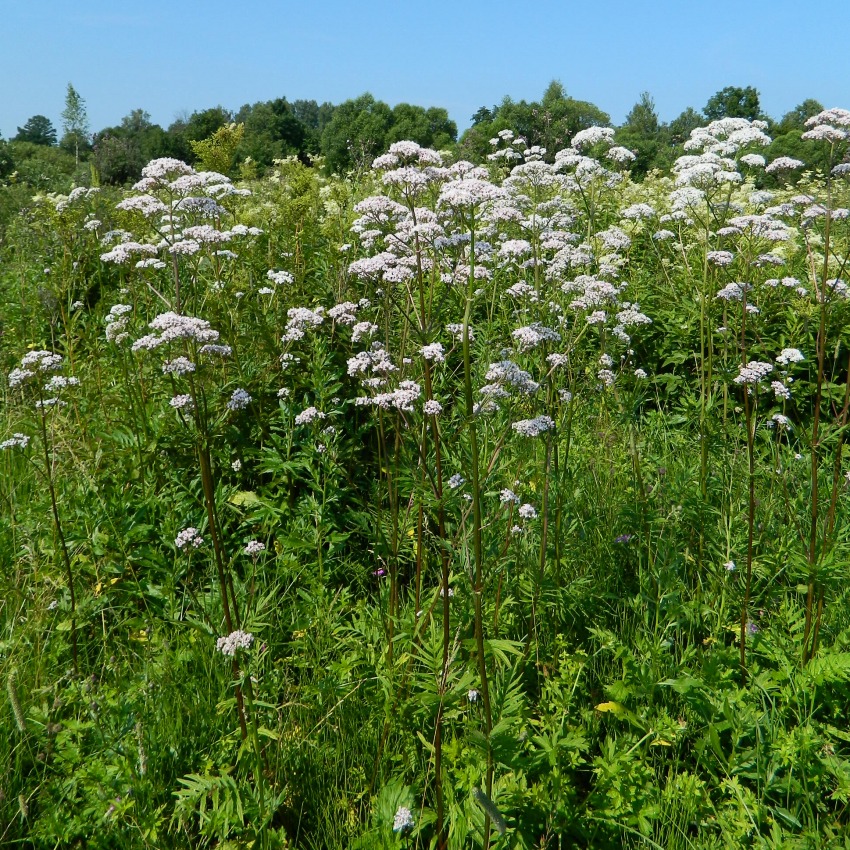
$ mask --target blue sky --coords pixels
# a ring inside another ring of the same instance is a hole
[[[850,51],[844,46],[850,22],[850,2],[813,0],[807,5],[787,0],[620,2],[439,0],[415,3],[381,0],[314,2],[156,0],[4,1],[0,48],[0,133],[7,139],[33,114],[46,114],[58,128],[67,84],[71,81],[86,101],[92,130],[115,124],[133,108],[145,108],[156,122],[166,127],[179,113],[221,104],[235,110],[244,103],[281,96],[339,102],[367,91],[393,105],[401,101],[445,107],[462,130],[478,107],[498,102],[506,94],[516,99],[538,100],[550,80],[559,79],[573,97],[593,101],[619,123],[645,89],[653,95],[661,118],[669,121],[689,105],[700,109],[714,92],[727,85],[754,85],[760,92],[763,109],[777,118],[809,96],[828,106],[850,107]]]

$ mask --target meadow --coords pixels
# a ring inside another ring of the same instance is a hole
[[[850,450],[850,184],[850,111],[829,108],[808,119],[803,137],[820,151],[817,169],[787,155],[766,160],[766,123],[725,117],[694,130],[671,169],[632,179],[633,154],[605,126],[581,129],[556,153],[502,129],[479,165],[405,140],[342,178],[289,157],[263,177],[218,173],[226,133],[213,137],[195,167],[169,156],[148,162],[132,189],[93,185],[38,196],[8,223],[0,251],[0,671],[7,695],[0,708],[0,846],[36,848],[547,848],[850,848]]]

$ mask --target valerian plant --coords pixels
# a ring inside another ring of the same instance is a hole
[[[302,162],[281,159],[269,178],[237,180],[169,158],[148,163],[134,187],[42,197],[13,228],[0,288],[10,316],[0,344],[4,368],[0,541],[4,564],[0,666],[8,695],[0,788],[0,841],[139,847],[742,847],[837,841],[847,830],[850,766],[844,720],[850,698],[850,623],[847,618],[848,477],[847,164],[837,161],[850,132],[850,112],[829,109],[810,119],[806,135],[832,157],[828,179],[788,156],[767,161],[764,123],[729,117],[694,130],[670,172],[631,181],[632,154],[606,126],[578,130],[563,151],[548,151],[505,128],[482,164],[400,140],[354,178],[327,177]]]

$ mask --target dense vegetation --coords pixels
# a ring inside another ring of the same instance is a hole
[[[641,149],[654,113],[647,97],[616,132],[597,109],[549,88],[547,121],[535,126],[522,103],[482,111],[458,147],[439,152],[405,136],[452,148],[445,114],[360,101],[348,111],[276,102],[186,123],[194,167],[156,147],[181,137],[130,116],[138,131],[122,137],[132,189],[106,185],[96,143],[87,162],[79,133],[64,145],[81,186],[32,195],[38,177],[16,158],[0,265],[0,559],[0,669],[8,697],[0,711],[0,846],[172,848],[621,848],[847,847],[850,843],[850,583],[850,465],[845,444],[850,410],[849,167],[850,111],[801,108],[791,131],[772,140],[747,98],[719,92],[708,127],[655,128],[657,150]],[[386,154],[363,145],[329,168],[346,124],[380,127]],[[37,120],[8,148],[61,154]]]
[[[193,145],[232,123],[243,126],[243,135],[234,150],[234,165],[245,176],[265,173],[277,159],[292,155],[309,164],[320,154],[327,171],[340,173],[368,168],[374,158],[398,140],[410,140],[438,150],[456,148],[463,157],[477,162],[489,153],[489,139],[502,129],[513,129],[531,145],[545,146],[551,154],[566,146],[573,133],[591,126],[610,124],[610,117],[596,105],[570,97],[561,83],[554,81],[547,88],[539,102],[515,101],[508,97],[492,107],[481,107],[471,118],[472,126],[458,138],[458,128],[445,109],[400,103],[393,108],[368,93],[338,105],[307,100],[288,101],[285,97],[244,105],[235,111],[219,106],[198,110],[174,121],[167,129],[153,123],[145,109],[134,109],[117,125],[90,133],[85,101],[72,85],[68,87],[60,137],[49,118],[37,114],[27,120],[10,142],[0,141],[0,179],[16,172],[16,182],[28,182],[39,188],[58,188],[50,182],[63,175],[79,183],[124,184],[135,182],[144,164],[157,157],[176,157],[196,166],[201,160]],[[772,153],[797,156],[808,152],[810,165],[819,152],[800,139],[807,119],[824,109],[816,100],[808,99],[777,121],[763,114],[755,88],[729,86],[713,95],[700,113],[689,107],[667,125],[660,121],[651,96],[644,92],[617,131],[617,141],[638,154],[630,170],[636,180],[654,168],[668,171],[692,129],[710,120],[728,117],[766,120],[773,142]]]

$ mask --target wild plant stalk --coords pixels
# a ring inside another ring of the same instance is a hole
[[[755,452],[754,447],[755,425],[755,415],[757,403],[757,383],[753,384],[753,401],[751,406],[750,399],[750,386],[744,382],[743,387],[745,422],[747,437],[748,473],[748,535],[744,598],[741,609],[740,626],[740,664],[743,682],[746,684],[748,673],[746,662],[746,640],[749,621],[749,607],[751,594],[754,535],[755,501]],[[747,307],[746,285],[742,289],[742,315],[741,338],[742,367],[747,365],[746,323]]]
[[[822,596],[815,612],[813,608],[816,591],[819,595],[817,571],[819,557],[817,548],[819,512],[819,466],[821,441],[820,426],[825,370],[827,306],[832,210],[831,179],[828,175],[826,183],[827,198],[824,234],[823,264],[819,287],[816,274],[813,280],[820,307],[816,343],[817,373],[813,415],[811,446],[811,491],[808,546],[806,551],[809,572],[806,601],[802,660],[805,665],[814,654],[814,640],[810,641],[814,618],[818,621],[815,631],[818,631],[823,604]],[[826,540],[820,554],[825,554]]]
[[[78,643],[76,623],[76,600],[74,575],[65,535],[63,530],[57,503],[56,492],[51,455],[51,445],[46,424],[47,408],[43,403],[44,397],[39,385],[39,421],[44,460],[44,471],[50,497],[52,514],[55,532],[59,540],[69,593],[71,613],[70,619],[71,625],[70,629],[72,646],[73,664],[75,674],[79,674]]]
[[[442,779],[442,742],[444,702],[442,698],[446,687],[449,663],[450,639],[449,557],[446,544],[445,511],[443,500],[443,476],[440,435],[436,416],[428,416],[435,459],[435,480],[433,486],[437,507],[437,532],[441,570],[440,580],[442,597],[442,663],[440,683],[440,699],[435,720],[434,758],[436,810],[436,833],[438,850],[444,850],[447,838],[444,827],[444,795]],[[422,342],[426,343],[432,317],[431,312],[433,304],[433,285],[426,300],[426,284],[422,259],[422,244],[417,230],[414,241],[419,308],[419,334]],[[422,567],[424,506],[420,495],[418,511],[417,544],[416,595],[415,610],[419,611]],[[424,492],[428,454],[428,428],[423,426],[420,445],[420,455],[422,459],[422,488]],[[427,358],[424,363],[425,402],[434,401],[433,382],[430,362]],[[413,197],[407,197],[407,203],[414,225],[418,224],[416,209]]]
[[[196,414],[197,450],[209,530],[212,541],[219,588],[226,628],[229,634],[239,628],[238,611],[232,581],[226,567],[220,535],[215,502],[215,487],[210,448],[210,439],[205,407],[205,400],[194,379],[193,374],[189,373],[189,386]],[[239,664],[234,653],[232,664],[233,675],[236,682],[235,690],[239,723],[243,741],[247,739],[248,733],[243,693],[240,678]],[[234,609],[231,613],[231,600]]]
[[[492,715],[485,652],[482,605],[483,587],[483,543],[482,528],[481,487],[477,425],[473,398],[469,328],[475,288],[475,230],[473,213],[470,218],[470,241],[469,248],[470,266],[462,331],[463,338],[464,388],[467,428],[469,436],[473,518],[473,542],[474,576],[473,596],[474,604],[474,625],[487,744],[486,791],[488,798],[492,798],[493,764],[490,736],[492,731]],[[489,847],[490,819],[485,813],[484,842],[484,850]]]

